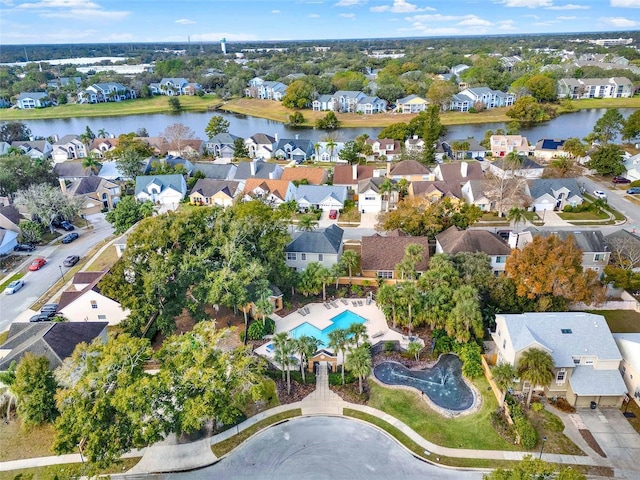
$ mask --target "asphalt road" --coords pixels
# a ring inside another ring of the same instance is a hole
[[[592,194],[594,190],[603,190],[607,195],[607,201],[610,205],[628,218],[628,222],[625,226],[627,229],[636,227],[640,227],[640,206],[628,200],[632,196],[625,193],[628,186],[625,186],[617,191],[613,183],[601,182],[597,183],[582,176],[579,180],[584,186],[587,193]],[[634,196],[640,201],[640,195]]]
[[[76,228],[76,232],[80,235],[78,239],[69,244],[58,243],[51,246],[38,247],[32,252],[21,252],[20,255],[24,257],[23,269],[27,272],[23,278],[25,286],[15,294],[7,296],[0,292],[0,332],[4,331],[17,318],[43,295],[69,268],[62,266],[65,258],[69,255],[75,254],[82,258],[95,245],[112,234],[114,229],[105,221],[102,215],[91,217],[90,222],[94,227],[91,231],[83,228]],[[32,272],[27,270],[29,264],[35,257],[42,257],[47,260],[47,264],[39,270]],[[23,315],[28,322],[29,315]],[[64,280],[70,280],[67,274]],[[60,231],[65,234],[68,232]]]
[[[382,479],[419,479],[423,480],[450,479],[469,480],[482,479],[482,472],[464,471],[438,467],[417,459],[401,447],[395,440],[366,424],[345,418],[323,417],[307,417],[290,421],[270,428],[257,435],[216,464],[197,471],[148,477],[177,480],[215,478],[226,479],[296,480],[305,479],[355,480]]]

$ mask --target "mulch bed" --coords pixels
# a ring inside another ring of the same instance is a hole
[[[607,458],[607,456],[589,430],[585,429],[579,429],[579,432],[588,445],[603,458]]]
[[[330,389],[344,400],[344,401],[356,404],[365,405],[368,403],[370,389],[367,381],[363,381],[363,393],[359,394],[359,384],[357,380],[354,383],[342,385],[330,385]]]
[[[315,382],[303,384],[293,380],[291,380],[291,393],[287,395],[287,387],[286,378],[284,382],[280,376],[278,379],[274,379],[278,398],[281,404],[291,404],[300,401],[314,391],[316,387]]]

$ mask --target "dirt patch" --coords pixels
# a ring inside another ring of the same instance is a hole
[[[278,398],[281,404],[291,404],[300,401],[314,391],[316,387],[315,383],[307,383],[303,384],[292,379],[291,384],[290,394],[287,393],[287,386],[286,379],[283,381],[281,377],[274,378]]]
[[[585,429],[579,429],[579,432],[588,445],[603,458],[607,458],[607,456],[589,430]]]
[[[0,272],[7,272],[12,270],[25,260],[32,255],[15,255],[11,254],[0,258]]]

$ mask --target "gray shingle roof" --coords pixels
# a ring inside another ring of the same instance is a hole
[[[336,225],[332,225],[324,229],[307,232],[297,232],[294,238],[285,248],[285,252],[319,253],[326,254],[338,254],[340,250],[344,231]]]
[[[59,163],[54,166],[54,172],[58,177],[62,178],[69,177],[82,177],[91,175],[91,170],[82,166],[82,161],[64,161],[66,162]]]
[[[299,185],[296,190],[296,200],[299,202],[305,198],[310,204],[317,205],[319,204],[328,197],[331,196],[338,201],[344,204],[347,198],[347,188],[343,186],[313,185]]]
[[[255,176],[251,174],[251,162],[239,162],[234,177],[235,180],[245,180],[252,177],[255,178],[269,179],[271,173],[275,172],[278,169],[279,165],[275,163],[267,163],[261,160],[255,160],[256,168]]]
[[[182,175],[176,174],[170,174],[172,175],[140,176],[136,176],[135,196],[144,191],[152,182],[160,186],[161,186],[161,192],[170,187],[181,193],[187,193],[182,189],[183,181]]]
[[[553,195],[553,191],[556,191],[564,187],[570,191],[570,195],[579,195],[581,194],[578,182],[573,178],[559,178],[557,179],[535,179],[528,182],[529,189],[531,196],[535,199],[540,197],[545,194],[549,194]]]
[[[558,236],[562,241],[566,240],[569,236],[573,236],[578,247],[585,253],[598,252],[603,252],[607,250],[607,245],[602,232],[598,231],[558,231],[554,232],[546,231],[535,231],[532,229],[534,236],[539,235],[547,237],[553,235]]]
[[[192,193],[199,193],[204,197],[211,197],[217,193],[222,191],[226,193],[228,196],[233,197],[238,189],[239,182],[235,181],[219,180],[207,178],[202,179],[198,179],[191,192]]]
[[[581,396],[623,396],[627,391],[626,385],[618,369],[608,370],[597,370],[590,366],[575,366],[569,381],[571,388],[576,395]]]
[[[206,177],[210,179],[225,180],[233,178],[236,168],[236,166],[232,164],[216,164],[208,162],[195,162],[194,167],[194,172],[201,171]]]

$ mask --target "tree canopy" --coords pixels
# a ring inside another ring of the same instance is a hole
[[[55,185],[57,178],[52,169],[51,162],[47,160],[36,161],[28,156],[24,155],[4,155],[0,157],[0,195],[13,195],[19,190],[23,190],[28,189],[31,185],[44,183],[50,185]]]
[[[626,170],[624,163],[623,151],[618,145],[612,144],[606,144],[597,148],[595,152],[591,153],[590,158],[586,165],[589,168],[595,170],[602,175],[622,175]]]

